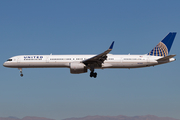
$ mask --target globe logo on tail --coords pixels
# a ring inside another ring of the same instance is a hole
[[[168,54],[168,50],[166,45],[162,42],[161,42],[157,45],[156,46],[156,47],[149,52],[148,55],[157,56],[167,56]]]

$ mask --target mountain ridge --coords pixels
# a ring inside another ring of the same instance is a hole
[[[180,120],[180,119],[178,119],[167,117],[160,117],[153,115],[138,116],[131,116],[133,117],[121,115],[115,116],[102,116],[96,115],[94,116],[89,116],[78,118],[72,117],[74,118],[67,118],[62,120]]]
[[[54,119],[53,119],[42,117],[28,116],[22,118],[22,119],[12,116],[8,116],[10,117],[0,117],[0,120],[56,120]]]
[[[113,116],[104,116],[97,115],[93,116],[88,116],[76,118],[76,117],[69,118],[63,119],[61,120],[180,120],[180,119],[178,119],[167,117],[160,117],[153,115],[137,116],[127,116],[123,115]],[[53,119],[42,117],[28,116],[22,118],[22,119],[12,116],[8,116],[10,117],[0,117],[0,120],[56,120],[54,119]]]

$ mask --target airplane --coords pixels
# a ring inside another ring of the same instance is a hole
[[[94,77],[95,78],[97,77],[97,73],[93,71],[95,71],[95,69],[116,68],[128,68],[128,69],[133,68],[137,68],[148,67],[167,63],[177,60],[173,57],[177,55],[169,55],[169,54],[171,47],[176,35],[176,32],[170,32],[167,36],[154,47],[149,53],[141,55],[117,55],[109,54],[109,52],[113,49],[114,41],[112,42],[110,46],[107,50],[100,54],[94,55],[51,55],[53,54],[47,55],[21,55],[12,57],[7,60],[3,65],[4,67],[17,68],[20,70],[20,76],[23,77],[22,68],[70,68],[70,73],[75,74],[86,73],[88,69],[92,72],[90,72],[90,77]]]

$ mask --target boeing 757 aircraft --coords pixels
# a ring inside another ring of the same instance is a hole
[[[113,49],[114,41],[112,43],[108,49],[102,53],[97,55],[21,55],[12,57],[7,60],[3,65],[3,66],[13,68],[17,68],[19,69],[21,74],[20,73],[21,78],[23,76],[22,72],[22,68],[70,68],[70,73],[75,74],[86,73],[88,69],[92,72],[90,72],[90,77],[94,77],[95,78],[97,77],[97,73],[93,71],[95,71],[95,69],[114,68],[137,68],[153,66],[170,62],[175,61],[175,58],[172,58],[176,55],[168,55],[169,53],[176,34],[175,32],[170,32],[167,36],[154,47],[149,53],[141,55],[117,55],[107,54]]]

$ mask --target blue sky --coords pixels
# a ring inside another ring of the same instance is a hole
[[[180,0],[175,0],[171,1],[167,0],[151,1],[138,0],[134,1],[106,0],[56,0],[52,1],[46,0],[33,0],[29,1],[15,0],[0,1],[0,46],[1,56],[0,63],[2,64],[9,58],[16,55],[35,54],[90,54],[97,54],[102,52],[108,48],[112,41],[115,41],[114,47],[110,54],[146,54],[170,32],[178,32],[169,54],[176,54],[176,61],[171,63],[148,68],[134,69],[114,69],[96,70],[99,76],[95,79],[89,77],[89,73],[75,75],[71,74],[69,69],[54,68],[42,69],[44,68],[30,69],[23,69],[24,77],[20,78],[18,69],[4,68],[1,64],[0,69],[1,74],[0,79],[0,117],[15,116],[21,118],[27,116],[35,116],[52,118],[58,120],[70,117],[81,117],[89,115],[111,115],[109,116],[122,115],[133,116],[150,114],[165,117],[172,117],[180,119],[180,83],[179,74],[180,68],[179,45],[180,17],[179,10]]]

